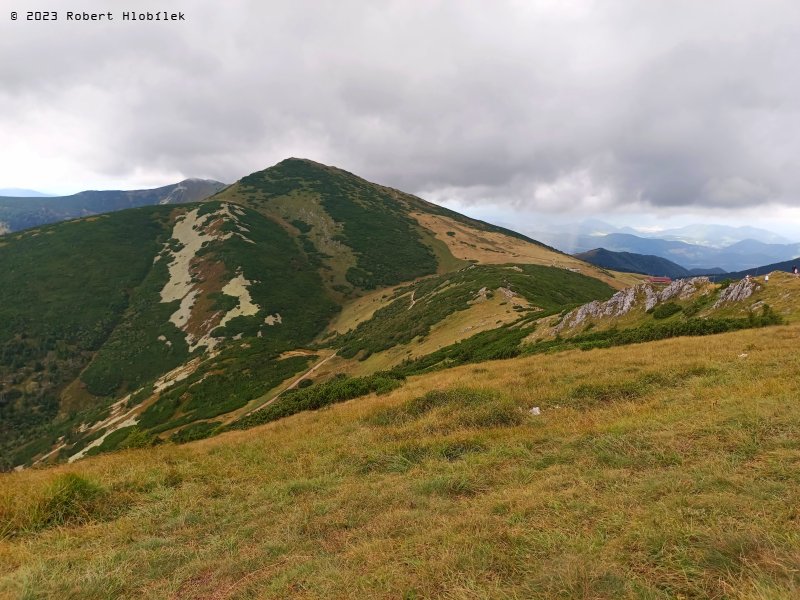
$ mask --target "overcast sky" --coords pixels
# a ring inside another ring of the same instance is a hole
[[[235,0],[39,2],[36,7],[60,9],[57,23],[11,21],[8,14],[30,2],[0,0],[0,185],[64,193],[85,189],[152,187],[192,176],[232,181],[293,155],[311,158],[491,219],[507,221],[517,215],[605,216],[613,219],[751,221],[768,217],[785,226],[800,224],[800,11],[798,0],[458,1],[306,1]],[[130,10],[183,10],[187,22],[125,23],[115,5]],[[69,23],[59,4],[75,11],[114,12],[115,22]]]

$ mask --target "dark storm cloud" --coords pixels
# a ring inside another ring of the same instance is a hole
[[[169,172],[231,180],[291,155],[306,156],[351,170],[372,179],[440,200],[489,201],[554,211],[628,206],[741,208],[769,202],[792,204],[799,193],[800,84],[793,74],[800,52],[798,3],[777,1],[639,2],[263,2],[238,1],[172,3],[170,10],[184,10],[190,20],[184,24],[3,24],[0,39],[0,123],[29,154],[7,144],[4,165],[32,154],[46,140],[59,150],[47,160],[69,160],[73,167],[108,179]],[[132,3],[143,10],[160,9],[151,2]],[[74,9],[99,10],[105,8],[86,4]]]

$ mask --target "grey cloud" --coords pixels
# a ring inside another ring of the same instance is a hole
[[[341,166],[378,181],[443,200],[455,197],[463,203],[488,201],[551,211],[626,207],[738,209],[765,202],[793,204],[800,191],[798,103],[800,84],[793,75],[800,51],[798,3],[788,1],[516,2],[260,2],[239,0],[223,3],[197,0],[179,3],[190,19],[187,24],[54,24],[49,29],[31,24],[4,25],[0,43],[0,126],[24,135],[28,128],[43,126],[30,116],[45,108],[55,114],[48,134],[72,149],[72,159],[89,173],[122,178],[137,172],[170,172],[232,180],[294,154]],[[80,135],[62,126],[61,122],[87,123]],[[35,182],[11,182],[9,173],[0,173],[1,183],[35,186]],[[134,0],[133,5],[153,10],[152,4]],[[7,57],[26,56],[24,63]]]

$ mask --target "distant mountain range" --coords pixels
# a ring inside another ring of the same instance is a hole
[[[725,278],[740,279],[747,275],[754,276],[762,275],[775,271],[791,272],[796,265],[800,269],[800,254],[789,260],[760,265],[743,270],[726,272],[722,269],[687,269],[673,262],[658,256],[624,252],[611,251],[604,248],[598,248],[586,252],[574,254],[576,258],[603,268],[624,272],[644,274],[654,276],[665,276],[673,278],[678,278],[702,275],[709,275],[713,281]],[[752,245],[752,241],[736,244],[745,248]]]
[[[585,245],[592,244],[592,249],[600,246],[608,250],[658,256],[672,261],[688,269],[698,269],[707,272],[720,268],[728,272],[743,270],[774,262],[784,261],[800,255],[800,244],[769,244],[755,240],[744,240],[723,248],[716,248],[677,241],[649,238],[644,238],[629,234],[614,233],[599,237],[593,237],[580,241]]]
[[[647,255],[625,252],[613,252],[601,247],[590,251],[576,254],[575,257],[600,267],[619,271],[643,274],[654,276],[664,276],[672,278],[688,277],[696,274],[691,271],[671,261],[655,255]]]
[[[551,232],[547,234],[534,234],[540,239],[563,251],[577,254],[600,248],[610,251],[655,256],[666,259],[690,271],[695,270],[699,272],[710,273],[720,269],[729,272],[734,272],[755,268],[761,265],[789,260],[800,255],[800,243],[769,243],[755,239],[744,239],[722,247],[658,238],[619,232],[607,233],[596,232],[592,234],[580,233],[574,234]],[[578,227],[579,231],[585,231],[593,225],[584,225]]]
[[[547,231],[529,231],[532,236],[565,252],[576,254],[600,248],[610,251],[655,256],[666,259],[690,271],[695,270],[705,273],[711,273],[720,270],[736,272],[757,267],[761,265],[789,260],[800,255],[800,243],[793,243],[782,236],[767,230],[749,226],[737,227],[714,224],[696,224],[683,227],[649,232],[627,227],[618,227],[598,219],[589,219],[573,225],[552,227]]]
[[[789,244],[791,240],[765,229],[747,226],[735,227],[712,224],[692,224],[684,227],[664,230],[650,233],[644,233],[636,231],[626,233],[633,233],[642,237],[649,237],[721,248],[740,242],[748,240],[754,240],[768,244]]]
[[[572,252],[585,251],[590,248],[607,247],[597,242],[599,238],[616,233],[633,235],[642,238],[668,240],[721,249],[745,240],[753,240],[767,244],[789,244],[791,240],[765,229],[747,226],[735,227],[716,224],[694,224],[678,228],[650,231],[628,227],[619,227],[597,219],[588,219],[578,223],[565,226],[555,226],[546,231],[532,231],[531,235],[545,242]],[[586,240],[594,237],[594,242]]]
[[[800,255],[790,260],[764,265],[757,267],[736,272],[725,273],[724,278],[739,279],[745,277],[746,275],[755,276],[761,276],[776,271],[792,272],[794,267],[796,266],[800,269]]]
[[[226,184],[214,180],[196,179],[188,179],[178,183],[153,189],[125,191],[118,190],[102,191],[85,191],[73,195],[60,197],[46,197],[30,190],[16,190],[17,194],[28,191],[28,195],[0,196],[0,235],[45,224],[52,223],[85,216],[150,205],[169,204],[179,204],[203,200],[224,188]]]
[[[52,197],[52,194],[47,194],[34,190],[18,188],[0,188],[0,196],[19,197]]]

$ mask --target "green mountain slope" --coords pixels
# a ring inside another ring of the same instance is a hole
[[[274,367],[280,353],[307,343],[324,328],[337,307],[325,294],[316,266],[310,264],[293,239],[279,226],[252,210],[216,202],[200,205],[142,208],[33,230],[5,238],[0,247],[0,303],[2,314],[0,333],[3,460],[6,466],[24,462],[63,436],[66,452],[90,441],[96,430],[80,436],[77,425],[94,423],[147,398],[157,379],[172,369],[194,362],[182,375],[192,387],[172,408],[206,415],[249,399],[246,394],[259,394],[269,382],[263,373],[279,372],[278,382],[306,364],[306,360],[291,360]],[[139,395],[111,408],[112,401],[138,391]],[[211,356],[226,368],[204,363]],[[161,408],[163,419],[173,414]]]
[[[437,272],[437,261],[433,250],[425,244],[415,221],[409,216],[407,208],[380,187],[344,172],[305,160],[288,159],[269,169],[249,175],[216,197],[242,203],[296,229],[308,253],[314,255],[330,273],[328,280],[333,288],[343,292],[391,285]]]
[[[0,398],[0,455],[8,465],[10,450],[33,438],[56,417],[60,409],[59,395],[63,388],[75,379],[118,324],[130,300],[130,294],[144,279],[159,248],[159,240],[165,237],[171,208],[161,207],[135,210],[54,226],[5,237],[0,243]]]

